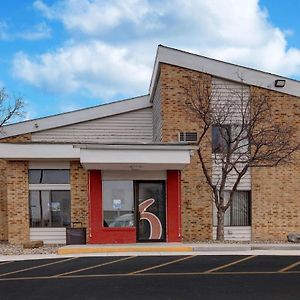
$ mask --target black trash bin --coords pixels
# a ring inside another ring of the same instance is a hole
[[[80,222],[72,222],[72,227],[67,227],[66,230],[66,244],[69,245],[82,244],[86,244],[86,228],[82,227],[82,223]],[[80,227],[77,227],[77,225],[80,225]]]

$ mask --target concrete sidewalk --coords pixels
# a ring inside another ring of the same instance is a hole
[[[205,256],[214,255],[270,255],[293,256],[300,256],[300,244],[292,244],[288,243],[280,244],[276,243],[272,244],[256,243],[251,244],[207,243],[191,243],[187,244],[183,243],[142,243],[144,244],[104,245],[71,245],[60,247],[57,254],[39,254],[17,255],[0,255],[0,262],[9,261],[29,260],[42,259],[77,257],[100,256],[140,256],[185,255],[201,255]]]
[[[257,243],[251,244],[240,244],[218,243],[142,243],[140,244],[131,244],[117,245],[113,244],[103,245],[72,245],[64,246],[58,249],[58,254],[62,255],[69,254],[103,253],[121,253],[136,252],[140,253],[157,252],[173,252],[177,254],[181,252],[221,252],[225,251],[226,252],[262,250],[280,250],[278,251],[287,250],[296,250],[300,251],[300,244],[287,244],[289,243],[281,244],[262,244],[264,243],[258,244]]]

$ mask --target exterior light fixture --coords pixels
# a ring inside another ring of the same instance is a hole
[[[285,85],[286,80],[282,79],[277,79],[279,80],[275,80],[275,87],[283,88]]]

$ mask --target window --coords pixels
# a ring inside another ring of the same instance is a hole
[[[29,197],[30,219],[30,227],[65,227],[70,225],[71,219],[71,214],[70,179],[69,170],[45,169],[31,169],[29,172]]]
[[[225,217],[224,224],[226,226],[250,226],[251,224],[251,208],[250,191],[238,191],[234,193],[234,195],[232,205],[229,207],[225,213]],[[213,209],[214,207],[213,218],[213,223],[215,227],[217,224],[217,210],[214,204]],[[225,200],[227,200],[229,196],[229,191],[225,192]]]
[[[32,190],[29,192],[30,210],[30,227],[65,227],[70,225],[70,213],[71,209],[70,204],[70,191],[36,191]]]
[[[102,185],[103,193],[103,227],[134,227],[134,202],[133,181],[127,180],[118,181],[103,181]]]
[[[215,153],[219,153],[227,149],[229,145],[228,143],[230,139],[230,125],[213,125],[212,128],[212,152]]]
[[[29,184],[68,184],[70,181],[69,174],[69,170],[51,170],[53,169],[47,170],[38,169],[34,170],[29,170]]]

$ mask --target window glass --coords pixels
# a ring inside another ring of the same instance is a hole
[[[250,191],[238,191],[234,193],[234,195],[232,205],[226,210],[224,220],[224,225],[227,226],[250,226],[251,222],[250,217],[251,204],[250,203]],[[217,227],[217,210],[214,204],[213,206],[213,225]],[[229,197],[229,191],[225,192],[225,199],[226,201]]]
[[[70,225],[70,218],[71,220],[70,211],[71,213],[70,205],[70,191],[30,191],[29,195],[30,213],[30,227],[65,227]]]
[[[219,125],[213,125],[212,128],[212,152],[215,153],[219,153],[227,149],[228,148],[229,134],[230,130],[230,126],[228,125],[223,125],[217,126]]]
[[[30,219],[30,226],[33,227],[37,227],[41,225],[40,223],[42,218],[41,219],[41,215],[42,209],[41,211],[40,195],[40,191],[30,191],[29,193],[29,197]]]
[[[70,180],[70,177],[69,170],[29,170],[29,183],[32,184],[69,184]]]
[[[103,227],[130,227],[134,226],[134,200],[133,185],[133,181],[103,181],[102,185],[103,193]]]

